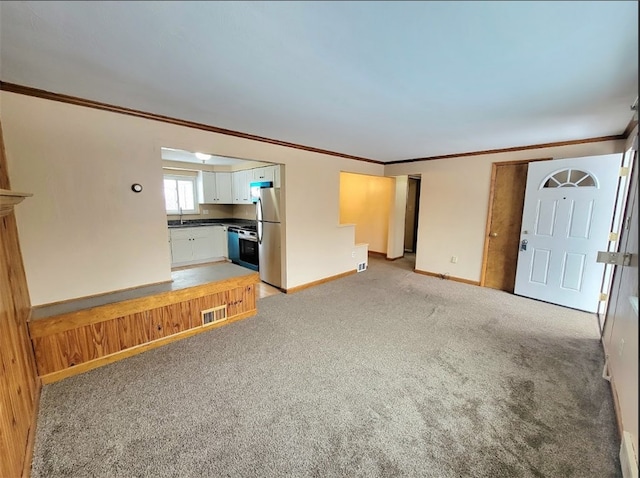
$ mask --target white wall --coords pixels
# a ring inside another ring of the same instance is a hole
[[[32,305],[36,305],[101,293],[170,279],[170,257],[162,192],[162,166],[160,148],[164,146],[191,151],[205,151],[219,155],[286,164],[286,280],[284,287],[289,288],[352,270],[353,228],[339,227],[339,175],[341,170],[376,175],[382,175],[383,166],[366,162],[350,160],[108,112],[4,92],[0,93],[0,113],[3,125],[10,177],[14,189],[35,193],[16,213]],[[129,188],[133,182],[141,182],[145,191],[135,195]]]
[[[638,445],[638,340],[639,335],[637,310],[634,311],[630,301],[638,296],[638,266],[637,262],[638,248],[638,184],[630,187],[628,206],[624,212],[624,217],[630,217],[631,228],[623,232],[616,250],[636,255],[636,260],[631,267],[616,266],[614,285],[610,294],[603,338],[603,344],[608,360],[608,369],[613,381],[617,395],[621,423],[624,431],[630,433],[635,450],[637,461]],[[632,147],[633,140],[639,134],[637,125],[626,144],[625,149]],[[637,155],[633,167],[639,167]]]
[[[421,183],[416,261],[416,269],[436,273],[447,273],[451,276],[474,281],[480,280],[484,238],[488,208],[492,162],[545,158],[559,159],[621,152],[625,149],[623,140],[593,143],[502,153],[395,164],[385,166],[385,176],[421,174]],[[454,254],[459,258],[455,265],[449,261]]]

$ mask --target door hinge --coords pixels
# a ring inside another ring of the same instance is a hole
[[[608,295],[605,293],[600,293],[599,297],[599,301],[606,301],[608,299]]]
[[[619,252],[598,251],[597,258],[596,262],[601,263],[616,265],[627,266],[631,264],[631,258],[632,254]]]
[[[610,232],[609,237],[609,241],[617,241],[618,239],[618,233],[614,232]]]
[[[625,177],[629,175],[629,167],[621,167],[620,169],[619,176],[621,177]]]

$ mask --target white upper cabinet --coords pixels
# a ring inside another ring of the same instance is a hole
[[[198,198],[198,202],[201,204],[210,204],[215,203],[216,193],[215,177],[215,173],[207,171],[199,171],[197,180]]]
[[[245,170],[234,171],[232,174],[233,193],[232,198],[233,204],[252,204],[250,193],[250,183],[256,181],[272,181],[275,187],[280,187],[280,165],[269,166]]]
[[[232,173],[228,172],[220,172],[200,171],[198,174],[198,199],[200,204],[233,204],[232,183]]]
[[[224,204],[233,204],[232,183],[232,172],[215,172],[216,180],[216,189],[217,203]]]
[[[275,176],[275,170],[276,166],[269,166],[265,167],[257,168],[253,169],[253,181],[269,181],[274,182]]]
[[[240,171],[236,171],[232,173],[233,179],[233,204],[251,204],[250,191],[250,183],[253,179],[252,170],[242,170]]]

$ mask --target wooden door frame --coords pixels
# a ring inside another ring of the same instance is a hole
[[[488,259],[489,241],[489,237],[493,211],[493,204],[495,196],[495,188],[496,184],[497,168],[501,166],[515,165],[540,161],[544,161],[553,160],[553,158],[547,157],[545,158],[538,158],[521,160],[493,162],[490,183],[490,192],[489,196],[487,217],[485,229],[485,235],[483,249],[483,256],[481,268],[480,286],[485,288],[486,272]],[[519,214],[523,214],[521,210]]]

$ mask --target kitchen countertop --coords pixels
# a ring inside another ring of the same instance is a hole
[[[186,220],[181,225],[179,220],[172,220],[168,221],[168,228],[172,229],[175,228],[187,228],[191,227],[214,226],[220,225],[221,226],[256,226],[256,220],[239,219],[231,218],[229,219],[214,219],[192,220]]]

